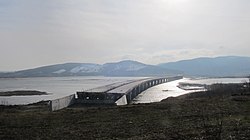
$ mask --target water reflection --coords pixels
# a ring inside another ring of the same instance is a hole
[[[200,84],[204,84],[209,85],[217,83],[242,83],[247,81],[249,79],[245,78],[204,78],[194,79],[188,78],[184,78],[182,79],[158,85],[147,90],[143,92],[136,97],[132,103],[136,104],[141,103],[159,102],[160,101],[169,97],[174,97],[189,93],[197,91],[205,90],[195,87],[190,87],[190,89],[194,89],[197,88],[197,90],[184,90],[177,87],[179,84],[180,83]]]
[[[48,78],[20,78],[16,79],[12,78],[8,79],[0,79],[0,91],[26,90],[33,90],[44,91],[50,93],[54,93],[50,95],[34,96],[18,96],[4,97],[0,97],[0,104],[10,105],[19,104],[27,104],[37,102],[43,100],[50,100],[59,98],[70,95],[76,93],[76,91],[80,91],[85,90],[118,82],[135,79],[142,79],[146,77],[85,77],[54,77]],[[158,85],[147,90],[140,94],[134,99],[133,103],[141,103],[158,102],[168,97],[174,97],[188,93],[195,91],[191,90],[186,91],[179,88],[177,86],[179,82],[192,83],[204,84],[223,83],[239,83],[244,82],[248,80],[247,78],[226,78],[204,79],[193,79],[186,78],[159,85]]]
[[[198,90],[188,90],[188,91],[181,89],[177,87],[180,82],[189,82],[190,80],[186,78],[182,79],[170,82],[155,86],[143,92],[136,97],[132,103],[138,104],[136,103],[143,103],[158,102],[169,97],[174,97],[189,93],[196,91]]]
[[[77,93],[75,92],[77,91],[81,91],[109,84],[128,80],[137,79],[139,78],[137,77],[44,77],[40,78],[17,78],[1,79],[0,77],[0,91],[26,90],[33,90],[44,91],[48,93],[52,93],[51,95],[23,96],[0,97],[0,104],[8,105],[12,105],[27,104],[36,102],[44,100],[51,100],[63,97]],[[140,77],[143,78],[145,77]]]

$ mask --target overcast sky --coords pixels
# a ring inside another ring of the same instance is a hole
[[[71,62],[81,62],[100,63],[111,62],[130,59],[149,64],[156,64],[164,62],[174,61],[204,56],[212,57],[226,55],[250,56],[250,0],[0,0],[0,71],[10,71],[36,67],[51,64]]]

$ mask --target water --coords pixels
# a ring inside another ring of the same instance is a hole
[[[45,95],[23,96],[16,96],[6,97],[0,96],[0,104],[10,105],[21,104],[27,104],[37,102],[43,100],[50,100],[59,98],[74,94],[77,92],[75,91],[81,91],[97,87],[102,86],[113,83],[118,82],[135,79],[139,79],[141,78],[129,77],[44,77],[42,78],[16,78],[0,79],[0,91],[26,90],[33,90],[44,91],[48,93],[52,93],[49,95]]]
[[[198,79],[189,79],[189,83],[203,84],[210,85],[216,83],[242,83],[249,82],[248,78],[200,78]]]
[[[134,99],[133,103],[145,103],[158,102],[169,97],[174,97],[189,93],[197,91],[201,91],[205,89],[189,90],[184,90],[177,87],[178,83],[182,82],[187,83],[200,84],[204,84],[209,85],[217,83],[243,83],[249,80],[246,78],[206,78],[198,79],[184,78],[182,79],[170,82],[155,86],[145,91],[140,94]],[[194,87],[189,87],[192,88],[196,88]]]
[[[155,86],[145,91],[140,94],[134,99],[133,103],[137,104],[138,103],[144,103],[159,102],[164,99],[168,98],[169,97],[176,97],[185,94],[197,91],[201,91],[199,90],[184,90],[177,87],[179,83],[184,82],[188,83],[192,81],[193,80],[186,78],[184,78],[182,79],[170,82]]]
[[[140,94],[134,99],[133,103],[145,103],[158,102],[169,97],[174,97],[185,94],[192,92],[194,91],[186,91],[179,88],[177,86],[179,82],[187,82],[189,81],[185,78],[183,79],[182,79],[166,83],[155,86],[145,91]]]
[[[48,95],[23,96],[0,97],[0,104],[10,105],[19,104],[27,104],[37,102],[43,100],[50,100],[59,98],[76,93],[76,91],[80,91],[89,89],[109,84],[129,80],[146,78],[144,77],[85,77],[45,77],[43,78],[18,78],[0,79],[0,91],[26,90],[33,90],[44,91],[52,94]],[[168,97],[173,97],[181,95],[192,92],[194,90],[186,91],[178,88],[177,86],[179,82],[196,83],[206,84],[221,83],[236,83],[245,82],[249,79],[243,78],[228,78],[206,79],[192,79],[184,78],[184,79],[162,84],[151,88],[147,90],[142,93],[134,99],[133,103],[141,103],[158,102]]]

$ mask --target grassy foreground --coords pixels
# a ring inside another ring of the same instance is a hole
[[[199,93],[195,93],[175,98],[169,98],[159,103],[132,105],[119,107],[115,106],[107,107],[73,107],[54,112],[49,112],[47,106],[46,102],[33,105],[23,106],[0,106],[0,140],[11,139],[88,139],[136,139],[200,139],[244,139],[246,140],[250,138],[250,99],[248,91],[230,90],[225,90],[231,88],[225,87],[219,87],[225,89],[223,90],[217,90]]]

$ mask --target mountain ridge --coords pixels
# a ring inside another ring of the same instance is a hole
[[[102,65],[98,64],[90,63],[68,63],[52,65],[39,67],[30,69],[13,72],[4,73],[0,73],[0,77],[5,78],[27,77],[50,77],[71,76],[156,76],[171,75],[175,75],[176,73],[175,71],[162,68],[157,66],[149,65],[135,61],[129,60],[124,60],[126,61],[122,61],[110,63],[106,63]]]
[[[174,75],[195,76],[217,77],[234,76],[245,76],[250,74],[250,57],[236,56],[222,56],[213,58],[209,57],[202,57],[191,59],[186,60],[182,60],[174,62],[163,63],[156,65],[152,65],[146,64],[136,61],[131,60],[127,60],[116,62],[112,62],[103,64],[87,63],[67,63],[51,65],[45,66],[29,69],[12,72],[8,72],[0,73],[0,77],[4,78],[27,77],[49,77],[72,76],[147,76],[163,76]]]
[[[220,56],[218,57],[211,58],[207,57],[203,57],[186,60],[182,60],[174,62],[164,63],[159,64],[158,66],[165,68],[169,68],[169,67],[176,70],[184,71],[184,74],[190,76],[206,76],[204,77],[211,76],[215,77],[234,76],[238,76],[249,75],[250,73],[250,57],[236,56]]]

